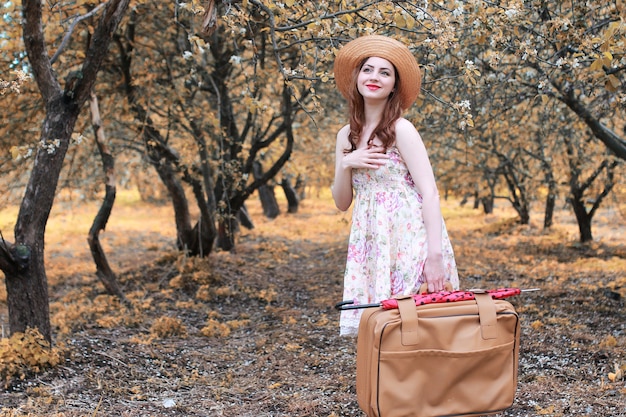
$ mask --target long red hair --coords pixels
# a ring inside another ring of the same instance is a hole
[[[357,79],[363,65],[369,57],[363,60],[354,70],[352,76],[352,85],[348,101],[350,113],[350,132],[348,138],[352,148],[346,151],[347,153],[355,151],[362,133],[365,121],[364,100],[357,87]],[[395,139],[395,121],[401,117],[402,113],[402,109],[400,99],[400,95],[392,93],[389,97],[383,112],[381,120],[367,140],[368,145],[372,144],[374,138],[378,138],[386,149],[394,143]],[[401,87],[401,80],[394,65],[395,79],[394,91],[400,91]]]

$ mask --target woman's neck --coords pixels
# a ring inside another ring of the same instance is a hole
[[[382,101],[378,102],[365,102],[364,111],[364,128],[370,127],[373,130],[379,123],[381,121],[386,104],[386,101]]]
[[[366,146],[373,133],[380,123],[383,114],[384,106],[374,106],[365,104],[364,113],[364,123],[362,129],[359,147]],[[375,139],[373,144],[380,145],[380,140]]]

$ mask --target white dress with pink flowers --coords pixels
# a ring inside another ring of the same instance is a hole
[[[376,303],[397,295],[415,294],[425,280],[423,273],[427,252],[427,242],[422,210],[422,197],[417,190],[406,165],[395,147],[390,147],[387,152],[390,157],[384,165],[377,169],[353,169],[352,174],[352,182],[355,194],[352,212],[352,222],[344,280],[344,289],[343,300],[352,300],[356,304]],[[442,222],[443,252],[444,264],[448,281],[457,289],[459,282],[453,251],[444,222]],[[342,310],[340,318],[340,335],[356,336],[362,309]]]

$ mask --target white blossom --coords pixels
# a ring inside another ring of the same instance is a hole
[[[468,101],[470,100],[462,100],[464,101],[457,102],[453,104],[453,107],[458,111],[462,111],[460,112],[467,113],[471,108],[471,103]]]
[[[44,141],[40,141],[41,148],[45,150],[50,155],[55,153],[60,144],[60,140],[59,139],[55,139],[55,140]]]
[[[510,19],[514,18],[518,13],[518,10],[516,9],[509,9],[505,11],[505,15]]]
[[[74,144],[81,144],[85,139],[85,137],[81,134],[83,133],[79,133],[74,135],[73,134],[72,140]]]

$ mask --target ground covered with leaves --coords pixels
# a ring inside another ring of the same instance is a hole
[[[257,227],[241,232],[235,253],[216,252],[206,259],[186,259],[173,250],[172,216],[166,207],[119,203],[102,240],[131,304],[127,306],[106,294],[95,277],[85,238],[94,209],[60,209],[51,219],[47,240],[48,270],[57,362],[36,372],[24,365],[8,376],[7,367],[12,359],[6,349],[0,359],[5,385],[0,394],[0,416],[253,416],[364,416],[357,406],[355,388],[355,339],[338,337],[338,313],[332,306],[340,300],[350,214],[337,212],[328,198],[303,200],[298,214],[283,215],[272,221],[263,218],[258,207],[250,207]],[[575,227],[565,213],[549,233],[536,226],[518,226],[505,208],[490,216],[444,201],[444,212],[455,250],[463,288],[510,286],[541,289],[509,299],[523,318],[518,390],[514,405],[500,416],[626,416],[626,309],[626,250],[624,243],[625,221],[618,209],[604,214],[595,230],[599,241],[586,245],[576,244]]]

